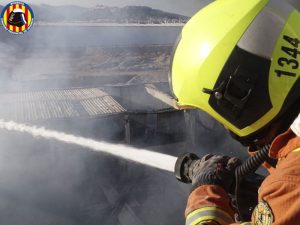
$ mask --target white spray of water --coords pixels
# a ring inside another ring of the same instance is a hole
[[[8,122],[0,119],[0,129],[3,129],[11,131],[15,131],[29,134],[35,137],[40,137],[48,139],[52,139],[66,143],[73,144],[96,151],[105,153],[109,154],[129,160],[149,166],[171,172],[173,172],[176,160],[176,157],[143,149],[138,149],[122,145],[112,144],[104,142],[101,142],[86,138],[64,133],[46,129],[42,127],[40,128],[34,126],[30,126],[23,124],[18,123],[11,121]]]

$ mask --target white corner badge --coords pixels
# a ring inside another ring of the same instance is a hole
[[[300,137],[300,113],[298,116],[291,126],[292,131],[298,136]]]

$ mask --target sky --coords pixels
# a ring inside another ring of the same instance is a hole
[[[22,0],[29,4],[38,4],[61,5],[76,5],[90,7],[97,5],[102,5],[115,6],[122,7],[128,5],[137,5],[148,6],[157,9],[164,10],[164,11],[177,13],[188,16],[192,15],[205,5],[212,0],[84,0],[86,1],[78,0]],[[12,1],[10,0],[1,1],[1,4],[6,4]]]

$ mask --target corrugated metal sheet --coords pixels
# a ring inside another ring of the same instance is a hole
[[[13,93],[3,94],[0,95],[0,101],[4,101],[11,102],[15,101],[19,102],[30,101],[46,101],[53,100],[57,101],[62,100],[80,100],[92,98],[102,97],[107,95],[108,94],[98,88],[91,88],[89,89],[79,89],[57,90],[48,90],[44,91],[28,92]]]
[[[115,99],[110,96],[103,96],[105,97],[90,99],[82,100],[81,103],[84,108],[88,113],[91,116],[95,116],[103,114],[111,114],[123,112],[127,111],[115,100]]]
[[[2,106],[0,110],[0,117],[4,119],[24,122],[29,121],[44,120],[66,118],[95,116],[99,116],[118,113],[126,111],[123,106],[114,99],[114,98],[98,88],[92,88],[88,89],[53,90],[32,92],[14,93],[10,93],[0,94],[0,103]]]
[[[169,85],[149,85],[140,85],[114,86],[98,88],[82,88],[72,89],[52,90],[25,92],[4,93],[0,94],[0,118],[22,122],[31,121],[82,117],[84,118],[104,116],[121,113],[128,111],[133,112],[154,112],[172,108],[172,97],[166,91]]]
[[[9,115],[15,117],[11,119],[13,119],[19,121],[45,120],[62,118],[75,117],[80,116],[78,112],[74,109],[72,102],[64,101],[28,101],[26,102],[20,102],[17,104],[11,104],[8,111],[11,112]]]

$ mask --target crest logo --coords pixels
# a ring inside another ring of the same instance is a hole
[[[23,2],[18,1],[14,1],[5,6],[1,14],[1,21],[4,28],[9,32],[13,34],[23,34],[30,30],[34,22],[34,14],[30,6],[27,4]]]
[[[274,217],[272,211],[267,202],[261,200],[254,210],[253,214],[254,224],[257,225],[271,225],[274,221]]]

